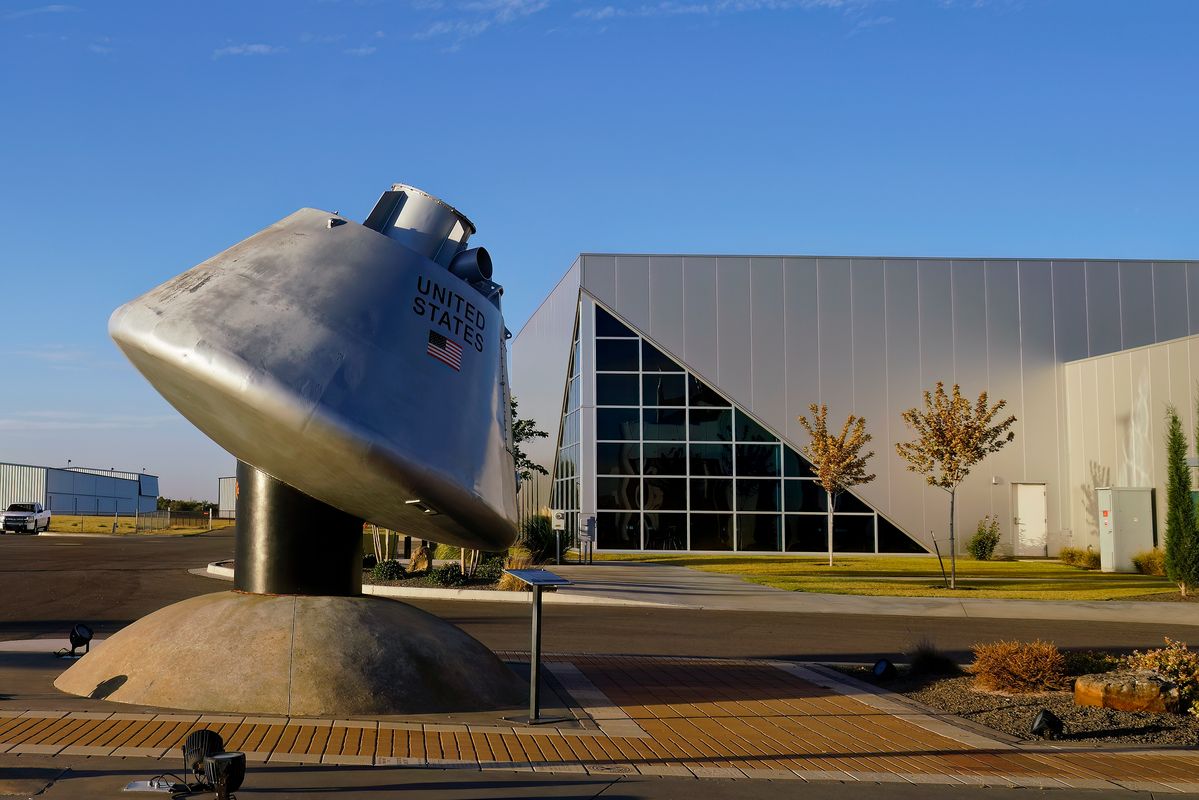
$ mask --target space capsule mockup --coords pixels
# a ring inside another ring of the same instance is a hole
[[[110,334],[139,371],[183,415],[234,457],[309,496],[361,519],[420,538],[489,550],[504,549],[515,538],[515,487],[505,355],[505,326],[487,252],[466,246],[475,226],[454,208],[415,188],[398,184],[385,193],[362,225],[328,212],[304,208],[119,308],[109,321]]]

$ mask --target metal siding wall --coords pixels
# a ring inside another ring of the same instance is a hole
[[[652,327],[652,316],[658,312],[650,303],[649,257],[641,256],[617,256],[615,269],[616,281],[616,308],[620,309],[621,315],[630,320],[638,320],[642,330],[648,332]]]
[[[1159,340],[1155,331],[1153,270],[1151,264],[1144,262],[1126,262],[1119,262],[1120,301],[1122,338],[1120,349],[1124,349],[1147,345]]]
[[[818,265],[820,368],[820,396],[817,402],[826,404],[832,409],[853,408],[853,357],[852,340],[853,310],[851,294],[851,259],[819,258]]]
[[[1059,362],[1071,361],[1087,357],[1090,353],[1088,341],[1088,313],[1086,269],[1083,261],[1053,261],[1052,266],[1052,294],[1056,357]]]
[[[530,458],[552,472],[559,433],[575,318],[579,299],[579,285],[581,270],[590,268],[580,261],[576,262],[511,342],[511,357],[509,363],[512,391],[520,404],[518,412],[522,418],[534,420],[550,436],[527,443],[525,451]],[[540,502],[548,507],[550,499],[549,477],[537,478]],[[601,266],[611,260],[600,259]]]
[[[887,374],[887,321],[886,292],[882,261],[874,259],[855,259],[852,263],[852,356],[854,405],[850,407],[829,409],[830,423],[838,431],[847,414],[854,413],[867,419],[867,431],[874,437],[870,447],[877,454],[871,463],[868,470],[877,474],[879,461],[893,457],[893,448],[886,445],[886,427],[888,414]],[[875,507],[886,507],[889,498],[888,480],[877,476],[874,481],[855,490],[859,497]]]
[[[580,257],[581,271],[580,280],[592,296],[609,306],[615,308],[617,304],[616,275],[616,257],[608,255],[585,255]]]
[[[984,262],[955,260],[951,263],[952,279],[954,343],[953,376],[949,383],[958,382],[964,396],[972,401],[988,384],[987,317],[987,289]],[[993,456],[978,466],[968,478],[960,484],[956,493],[959,512],[956,529],[957,546],[960,553],[982,515],[991,512],[991,494],[990,477],[995,466]],[[992,400],[998,399],[997,393]]]
[[[886,437],[876,450],[878,481],[887,484],[889,501],[885,508],[887,516],[923,540],[928,529],[923,501],[924,479],[907,470],[894,454],[894,444],[910,439],[909,429],[899,416],[902,411],[921,404],[920,341],[918,266],[914,260],[888,260],[884,267],[886,313],[886,336],[885,353],[888,366],[886,394],[889,408],[885,417]]]
[[[986,298],[987,391],[992,402],[1002,399],[1008,402],[1003,414],[1014,414],[1018,420],[1027,420],[1023,397],[1021,356],[1019,263],[1012,261],[990,261],[983,264]],[[987,511],[998,518],[1004,541],[1011,541],[1011,521],[1013,517],[1011,483],[1015,475],[1030,481],[1034,480],[1025,469],[1025,455],[1029,440],[1017,421],[1015,440],[979,466],[981,483],[987,493]],[[1055,474],[1044,474],[1040,479],[1049,484],[1055,483]],[[1041,411],[1037,416],[1052,416]],[[997,483],[991,482],[993,477],[999,479]]]
[[[26,503],[31,502],[47,504],[46,477],[46,469],[42,467],[2,463],[0,467],[0,509],[6,509],[10,503]]]
[[[716,323],[718,303],[717,296],[717,259],[713,257],[686,257],[684,261],[682,294],[685,302],[685,340],[683,350],[679,353],[696,372],[711,382],[715,381],[718,371],[718,339]]]
[[[803,412],[811,403],[819,401],[820,393],[819,358],[819,297],[817,291],[817,264],[815,259],[788,258],[783,261],[784,342],[785,351],[786,407],[793,412],[788,418],[785,432],[793,442],[802,442],[805,434],[795,419],[796,415]]]
[[[1149,356],[1146,349],[1129,352],[1129,423],[1126,447],[1127,456],[1114,476],[1120,486],[1141,486],[1150,485],[1152,481],[1153,422],[1151,418],[1152,396]]]
[[[1089,261],[1085,263],[1086,275],[1086,300],[1088,315],[1088,354],[1099,355],[1114,352],[1121,349],[1121,327],[1122,319],[1119,268],[1118,261]]]
[[[650,319],[651,323],[650,336],[674,353],[685,353],[686,335],[686,322],[684,302],[684,293],[679,289],[684,285],[683,272],[683,259],[679,257],[650,257],[649,262],[649,293],[651,308]]]
[[[1152,265],[1152,273],[1155,315],[1157,322],[1155,336],[1156,342],[1185,337],[1189,334],[1188,320],[1187,273],[1186,264],[1181,263],[1159,262]]]
[[[717,382],[734,401],[746,407],[751,406],[751,349],[749,316],[750,310],[749,259],[720,257],[717,261],[717,312],[716,316],[718,365]]]
[[[1186,263],[1187,285],[1188,315],[1188,333],[1192,335],[1199,334],[1199,263],[1193,262]]]
[[[752,304],[750,316],[751,341],[752,413],[771,421],[777,426],[779,421],[789,421],[790,417],[800,413],[803,409],[790,407],[787,403],[785,333],[786,318],[781,260],[772,258],[752,258],[750,265],[750,279]],[[778,429],[785,431],[788,425],[784,424]]]
[[[1053,284],[1052,267],[1046,262],[1025,262],[1018,263],[1019,301],[1019,361],[1022,403],[1018,435],[1025,479],[1032,481],[1046,481],[1049,485],[1049,529],[1069,528],[1068,510],[1065,505],[1067,468],[1064,449],[1066,435],[1063,425],[1064,416],[1057,410],[1066,406],[1058,385],[1061,369],[1054,355]],[[1045,442],[1058,443],[1058,447],[1045,447]],[[992,351],[997,352],[998,346],[993,344]]]

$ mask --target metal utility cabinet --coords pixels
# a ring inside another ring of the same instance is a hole
[[[1135,572],[1131,557],[1140,552],[1152,549],[1156,543],[1153,488],[1144,487],[1108,487],[1096,489],[1098,514],[1101,570],[1105,572]]]

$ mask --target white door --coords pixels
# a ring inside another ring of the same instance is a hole
[[[1015,495],[1014,544],[1014,556],[1047,556],[1047,500],[1045,484],[1014,484]]]

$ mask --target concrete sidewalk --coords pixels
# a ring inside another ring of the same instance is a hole
[[[822,613],[923,617],[1030,619],[1179,624],[1199,626],[1199,604],[1162,602],[1098,601],[1046,601],[967,598],[922,598],[819,594],[781,590],[744,581],[738,577],[674,566],[639,562],[602,562],[589,565],[566,564],[546,567],[574,581],[574,585],[558,590],[564,596],[588,597],[600,602],[606,599],[642,602],[674,607],[736,611]]]

